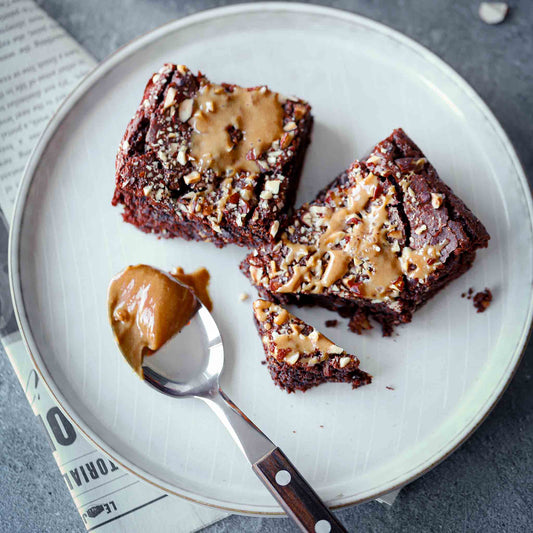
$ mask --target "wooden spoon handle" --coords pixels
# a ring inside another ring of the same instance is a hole
[[[346,532],[346,530],[330,511],[315,492],[279,448],[276,448],[252,465],[254,471],[262,481],[285,511],[303,531],[314,533],[333,533]]]

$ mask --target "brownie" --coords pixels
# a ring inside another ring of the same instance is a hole
[[[492,301],[493,297],[491,290],[485,287],[485,290],[477,293],[473,296],[473,303],[478,313],[482,313],[487,310],[490,305]]]
[[[357,333],[369,328],[369,315],[381,323],[385,335],[389,335],[395,325],[411,321],[413,312],[447,284],[470,268],[478,248],[487,247],[489,235],[480,221],[438,176],[437,172],[414,142],[400,129],[396,129],[388,138],[377,144],[366,161],[357,161],[319,194],[315,200],[302,206],[294,215],[281,233],[277,242],[261,245],[242,262],[241,268],[259,290],[260,295],[281,304],[320,305],[337,311],[343,316],[350,317],[350,328]]]
[[[123,219],[144,231],[168,237],[210,241],[221,247],[229,242],[249,247],[274,240],[280,226],[280,221],[293,205],[306,149],[309,143],[313,120],[309,104],[297,98],[281,96],[265,87],[243,88],[236,85],[211,83],[201,72],[195,75],[183,65],[166,64],[148,82],[141,102],[122,139],[116,160],[116,186],[112,203],[124,205]]]
[[[268,301],[259,299],[253,305],[255,321],[263,344],[268,369],[274,382],[289,393],[298,390],[304,391],[325,382],[348,382],[355,388],[370,383],[372,379],[370,375],[359,369],[359,360],[356,356],[348,354],[341,348],[336,345],[317,330],[278,305]]]

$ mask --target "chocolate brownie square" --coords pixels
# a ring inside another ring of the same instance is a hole
[[[255,301],[253,305],[255,321],[263,344],[268,368],[274,382],[289,393],[298,390],[304,391],[325,382],[346,382],[356,388],[371,382],[371,376],[359,369],[360,360],[355,356],[347,353],[311,326],[293,315],[278,305],[262,299]]]
[[[358,332],[369,327],[368,315],[382,324],[384,334],[390,334],[394,325],[411,321],[413,312],[447,284],[470,268],[478,248],[487,247],[489,235],[480,221],[438,176],[437,172],[414,142],[401,129],[397,129],[388,138],[376,145],[366,161],[357,161],[311,202],[303,205],[280,234],[278,242],[261,245],[243,261],[241,268],[263,296],[281,304],[320,305],[337,311],[343,316],[351,317],[350,328]]]
[[[171,237],[210,241],[220,246],[230,243],[247,246],[273,241],[279,230],[279,220],[292,208],[313,122],[309,104],[297,98],[281,96],[265,87],[243,88],[236,85],[211,83],[202,73],[195,75],[183,65],[167,64],[149,80],[141,102],[123,137],[116,160],[116,187],[112,203],[124,205],[123,219],[144,231]]]

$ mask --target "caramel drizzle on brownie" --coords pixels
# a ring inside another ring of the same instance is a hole
[[[273,357],[288,364],[293,365],[298,363],[302,365],[311,366],[324,361],[332,356],[345,355],[339,359],[339,366],[343,368],[352,361],[358,364],[358,360],[345,354],[343,349],[338,346],[314,328],[307,334],[302,334],[305,324],[280,306],[265,300],[256,300],[253,305],[255,317],[260,324],[264,327],[269,320],[278,327],[278,331],[267,328],[267,334],[263,336],[263,342],[268,345],[269,350]]]
[[[153,79],[154,84],[163,76],[173,75],[157,111],[151,112],[154,123],[155,138],[150,140],[150,148],[157,156],[157,161],[142,170],[148,181],[142,190],[143,195],[166,210],[173,210],[172,215],[180,220],[201,219],[207,223],[208,230],[198,229],[199,238],[212,241],[211,231],[219,234],[216,241],[229,241],[224,231],[224,225],[242,228],[247,221],[256,222],[265,210],[282,211],[285,204],[286,177],[281,172],[284,164],[292,160],[301,143],[299,135],[305,131],[311,108],[301,100],[272,92],[265,86],[249,89],[226,84],[212,84],[201,74],[194,76],[185,65],[165,65]],[[277,220],[270,228],[270,235],[274,236],[280,226]],[[150,108],[150,101],[146,98],[142,107]]]
[[[349,187],[329,191],[326,205],[311,205],[295,224],[281,235],[277,249],[282,250],[283,258],[266,265],[267,277],[263,277],[262,269],[251,267],[250,272],[254,283],[270,282],[268,289],[280,293],[310,293],[319,294],[328,290],[347,291],[360,297],[378,301],[392,300],[400,295],[404,275],[424,283],[429,275],[440,265],[439,259],[442,245],[426,246],[419,250],[404,248],[401,255],[398,242],[399,230],[389,217],[388,207],[395,202],[396,189],[392,185],[385,191],[379,177],[356,166],[351,171],[352,182]],[[291,242],[291,236],[298,230],[297,242]]]
[[[392,187],[384,194],[380,181],[372,172],[364,176],[359,171],[355,176],[355,186],[350,188],[348,196],[339,191],[329,197],[335,206],[325,206],[317,211],[310,207],[309,212],[313,226],[322,231],[316,243],[308,244],[296,244],[289,242],[286,233],[282,237],[283,244],[290,250],[281,263],[281,271],[286,273],[289,265],[293,265],[292,274],[287,281],[278,288],[276,292],[302,292],[321,293],[346,276],[351,270],[352,262],[358,275],[356,291],[363,297],[374,299],[381,299],[397,292],[398,288],[395,284],[402,275],[401,265],[397,254],[393,251],[387,235],[395,229],[388,216],[388,207],[394,200],[395,191]],[[301,257],[308,257],[303,264],[293,264]]]
[[[412,249],[408,247],[404,248],[400,259],[402,269],[408,277],[419,280],[423,283],[432,272],[441,264],[440,259],[440,254],[445,242],[437,245],[433,245],[425,244],[421,249]]]
[[[202,170],[209,168],[222,175],[242,171],[256,174],[261,170],[256,160],[278,140],[284,135],[283,122],[283,107],[278,95],[265,87],[249,89],[236,86],[230,89],[220,85],[208,83],[201,88],[194,100],[195,111],[190,119],[193,130],[190,153]]]

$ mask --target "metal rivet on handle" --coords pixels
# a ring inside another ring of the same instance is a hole
[[[283,486],[285,486],[289,484],[291,480],[291,476],[289,472],[285,470],[281,470],[276,474],[275,479],[278,485]]]
[[[319,520],[315,525],[315,533],[329,533],[331,530],[331,525],[329,521],[325,520]]]

